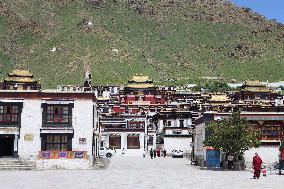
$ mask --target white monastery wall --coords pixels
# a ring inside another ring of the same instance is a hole
[[[172,150],[176,149],[180,149],[184,151],[184,153],[191,153],[192,147],[191,148],[192,138],[188,138],[174,137],[164,137],[164,147],[166,150],[168,154],[172,153]]]
[[[18,154],[20,158],[33,160],[37,159],[38,153],[41,149],[41,145],[40,130],[42,123],[42,115],[41,102],[40,100],[30,99],[25,99],[23,103],[23,106],[21,118],[21,122],[20,137],[18,143]]]
[[[72,140],[72,151],[87,151],[89,156],[90,155],[92,154],[92,146],[93,126],[93,102],[90,100],[77,100],[74,102],[74,106],[72,114],[72,124],[74,131],[74,136]],[[82,138],[86,139],[86,143],[80,143],[78,139]]]
[[[245,158],[246,163],[249,165],[252,161],[254,154],[257,152],[261,158],[264,164],[271,164],[279,161],[279,146],[262,146],[258,148],[253,148],[245,152],[244,156]]]

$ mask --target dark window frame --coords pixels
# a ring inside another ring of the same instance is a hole
[[[270,125],[263,125],[260,127],[259,128],[261,132],[261,139],[264,140],[280,140],[283,136],[284,131],[284,127],[283,126],[279,124],[280,125],[272,125],[268,124]]]
[[[185,123],[184,125],[185,120],[179,120],[179,123],[181,128],[185,127]]]
[[[127,128],[132,129],[144,129],[145,122],[144,121],[140,121],[130,120],[131,121],[127,121]]]
[[[122,139],[121,135],[110,135],[109,138],[109,148],[112,149],[121,149],[121,137]],[[118,141],[115,141],[116,140]],[[116,143],[117,142],[119,143]]]
[[[154,137],[153,136],[149,136],[148,140],[147,141],[148,146],[149,145],[153,145],[154,143]]]
[[[21,116],[23,105],[23,103],[15,102],[0,102],[0,126],[7,127],[20,127],[21,125]],[[15,121],[12,121],[13,120]]]
[[[165,126],[171,127],[172,125],[172,121],[170,120],[168,120],[166,124],[168,124]]]
[[[140,139],[139,135],[127,135],[127,149],[140,149]],[[135,140],[135,142],[137,143],[133,144]]]
[[[72,151],[72,135],[70,134],[55,134],[51,133],[53,134],[45,134],[41,136],[41,150],[44,151]],[[59,145],[59,149],[54,149],[55,147],[55,145]],[[53,147],[53,148],[51,147],[52,145]],[[58,140],[59,138],[59,142]],[[65,140],[66,138],[66,142]]]
[[[43,112],[42,126],[45,127],[72,127],[72,114],[74,105],[72,104],[42,104]],[[68,112],[63,112],[67,110],[63,108],[67,108]],[[61,121],[65,119],[69,121]],[[63,118],[63,117],[67,116],[67,118]]]

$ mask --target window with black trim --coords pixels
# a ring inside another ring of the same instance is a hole
[[[184,120],[179,120],[180,124],[180,127],[184,127]]]
[[[72,140],[71,136],[64,134],[46,134],[48,135],[44,135],[42,139],[42,151],[72,151]]]
[[[171,125],[172,121],[167,121],[167,126],[170,127],[171,127]]]
[[[260,127],[261,130],[262,140],[280,140],[283,136],[284,130],[282,125],[264,125]]]
[[[69,107],[67,106],[47,106],[47,123],[68,123],[69,121]]]
[[[43,126],[68,126],[68,127],[72,126],[72,106],[68,105],[44,105],[43,108]]]
[[[153,145],[153,140],[154,142],[153,137],[154,136],[149,136],[147,143],[148,141],[148,145]]]
[[[114,149],[121,149],[121,136],[119,135],[110,135],[109,138],[109,148]]]
[[[139,135],[128,135],[127,138],[127,148],[130,149],[139,149],[140,147]]]
[[[128,121],[128,128],[133,129],[144,129],[144,121],[138,121],[130,120],[132,121]]]
[[[20,107],[17,105],[0,105],[0,124],[3,125],[15,125],[20,124]]]

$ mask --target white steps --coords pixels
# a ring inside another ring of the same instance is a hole
[[[0,159],[0,171],[7,170],[30,170],[34,169],[34,164],[30,162],[24,161],[17,159],[9,159],[3,158],[5,159]]]

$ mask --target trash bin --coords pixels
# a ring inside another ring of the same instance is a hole
[[[241,171],[241,162],[239,161],[235,162],[233,162],[233,170],[237,171]]]
[[[220,168],[220,150],[212,149],[207,149],[206,152],[206,167],[211,168]]]

